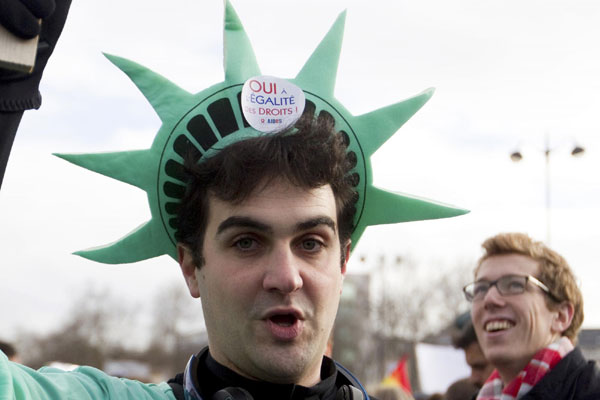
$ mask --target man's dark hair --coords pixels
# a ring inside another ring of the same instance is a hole
[[[290,130],[273,134],[266,134],[236,142],[224,148],[213,156],[197,164],[186,159],[185,167],[188,178],[186,192],[178,208],[176,238],[179,242],[188,246],[192,252],[198,267],[203,266],[202,247],[209,212],[208,205],[209,194],[229,203],[237,204],[241,203],[256,191],[263,188],[275,179],[282,178],[299,187],[309,190],[330,184],[335,198],[337,214],[337,227],[344,259],[344,245],[351,237],[355,207],[358,195],[352,186],[353,182],[349,173],[356,163],[353,159],[354,153],[347,153],[347,144],[342,133],[334,130],[335,121],[331,115],[322,111],[317,118],[306,112]]]
[[[0,341],[0,351],[2,351],[9,359],[15,356],[16,354],[16,350],[13,345],[7,342],[1,341]]]
[[[471,318],[469,313],[465,318],[464,314],[458,318],[462,318],[466,319],[459,325],[461,326],[456,326],[454,331],[452,335],[452,343],[455,348],[466,349],[469,345],[478,341]]]
[[[444,400],[457,400],[474,399],[479,391],[479,388],[467,378],[453,382],[448,388],[444,396]]]

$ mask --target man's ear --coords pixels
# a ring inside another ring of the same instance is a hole
[[[191,249],[187,246],[178,242],[177,247],[178,261],[184,278],[188,287],[188,289],[192,297],[196,298],[200,298],[200,293],[196,273],[197,267]]]
[[[555,310],[556,314],[551,327],[552,330],[557,333],[563,333],[568,329],[571,324],[573,318],[574,312],[574,306],[569,302],[565,301],[560,304]]]
[[[349,260],[351,251],[351,240],[348,240],[344,247],[341,249],[343,253],[343,257],[342,268],[341,273],[342,271],[342,276],[345,276],[346,272],[347,264]]]

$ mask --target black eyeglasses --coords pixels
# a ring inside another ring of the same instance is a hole
[[[466,285],[463,289],[466,299],[471,302],[474,301],[479,301],[483,299],[488,291],[492,286],[496,286],[499,293],[504,296],[516,295],[524,293],[527,283],[530,282],[537,286],[550,296],[553,300],[558,301],[554,295],[550,291],[547,286],[536,278],[530,275],[505,275],[494,281],[477,281]]]

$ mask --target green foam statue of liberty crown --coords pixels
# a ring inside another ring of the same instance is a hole
[[[191,150],[199,163],[209,153],[241,139],[261,134],[249,125],[241,110],[241,90],[246,80],[260,74],[253,50],[241,23],[230,3],[226,0],[224,31],[224,58],[225,80],[196,94],[191,94],[163,77],[136,63],[116,56],[106,55],[108,59],[129,76],[158,114],[162,124],[150,148],[144,150],[91,154],[56,154],[61,158],[88,169],[141,188],[147,193],[152,218],[132,232],[114,243],[75,253],[88,259],[111,264],[135,262],[166,254],[176,259],[175,223],[177,206],[185,191],[183,172],[183,157]],[[345,11],[340,16],[294,79],[288,80],[303,90],[306,99],[305,108],[313,110],[315,115],[327,111],[336,121],[335,129],[346,137],[347,151],[354,153],[356,164],[351,173],[358,196],[352,241],[355,246],[367,226],[457,216],[468,211],[408,195],[389,192],[373,186],[371,155],[403,125],[432,96],[433,88],[411,98],[359,116],[354,116],[333,96],[345,20]]]

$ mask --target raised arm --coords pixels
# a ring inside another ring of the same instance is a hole
[[[147,384],[127,379],[112,377],[95,368],[89,367],[81,367],[69,372],[54,368],[44,367],[37,371],[22,365],[9,361],[5,354],[0,351],[0,400],[47,400],[66,399],[89,400],[176,400],[169,385],[165,383],[155,384]]]

